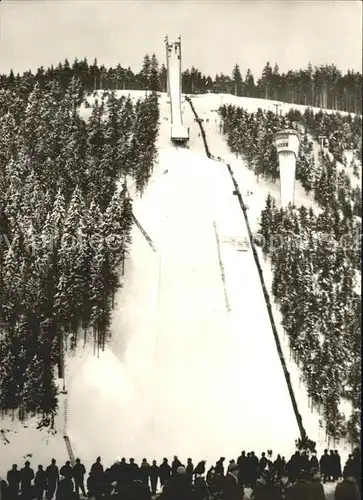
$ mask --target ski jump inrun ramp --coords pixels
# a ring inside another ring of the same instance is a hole
[[[189,132],[183,124],[182,116],[181,103],[182,80],[181,73],[181,39],[179,35],[178,41],[170,44],[167,37],[165,38],[166,48],[167,70],[167,90],[170,101],[171,123],[171,140],[180,143],[186,143],[189,139]]]

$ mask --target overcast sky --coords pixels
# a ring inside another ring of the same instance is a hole
[[[182,64],[184,68],[194,65],[203,72],[213,74],[221,71],[230,74],[235,63],[240,64],[243,75],[248,67],[258,77],[267,60],[278,63],[281,71],[303,67],[310,61],[314,64],[335,63],[343,72],[350,68],[362,71],[362,2],[353,0],[333,1],[329,0],[247,1],[190,1],[168,0],[160,1],[90,0],[26,0],[20,1],[2,0],[0,4],[0,72],[34,70],[41,66],[55,65],[66,57],[72,62],[75,57],[82,58],[86,56],[91,63],[96,56],[98,61],[107,65],[122,64],[138,71],[144,54],[155,52],[160,62],[164,62],[164,35],[169,34],[170,41],[182,35]]]

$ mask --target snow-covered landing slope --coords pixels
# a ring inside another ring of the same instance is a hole
[[[161,120],[160,160],[145,196],[135,202],[135,214],[154,242],[156,253],[151,250],[136,229],[129,259],[126,266],[125,283],[118,296],[113,325],[113,341],[99,360],[87,356],[69,381],[69,434],[76,454],[86,460],[100,454],[108,462],[118,455],[153,458],[178,454],[182,457],[191,456],[196,460],[203,458],[214,460],[221,454],[234,457],[243,448],[261,451],[268,447],[289,453],[298,431],[270,327],[257,275],[251,253],[238,252],[226,239],[243,237],[247,233],[226,167],[205,158],[192,114],[186,106],[185,118],[191,129],[196,152],[170,147],[165,140],[169,121]],[[227,312],[218,252],[217,235],[225,274],[225,284],[232,312]],[[165,103],[162,95],[161,109],[163,118]]]

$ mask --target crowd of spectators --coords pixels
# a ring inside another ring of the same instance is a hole
[[[252,451],[247,453],[243,451],[237,460],[231,459],[227,465],[225,457],[221,457],[215,464],[208,468],[204,459],[195,465],[190,457],[184,465],[175,455],[171,463],[165,457],[159,465],[154,459],[150,464],[145,457],[139,466],[132,457],[127,463],[125,458],[117,458],[111,466],[105,469],[99,456],[93,465],[85,482],[86,469],[78,457],[73,464],[69,461],[59,468],[54,458],[46,468],[39,464],[35,473],[27,460],[20,471],[15,463],[8,472],[6,479],[1,479],[1,489],[0,500],[70,500],[84,498],[95,500],[150,500],[155,496],[162,500],[243,500],[245,492],[250,491],[250,498],[257,500],[326,500],[323,484],[330,481],[338,482],[335,489],[335,500],[359,500],[361,488],[360,450],[356,449],[349,457],[342,470],[340,455],[337,450],[325,450],[319,461],[316,453],[296,451],[287,462],[284,456],[278,455],[273,459],[272,449],[262,453],[260,458]]]

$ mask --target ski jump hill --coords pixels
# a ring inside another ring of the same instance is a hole
[[[278,353],[254,256],[249,245],[249,233],[226,162],[208,159],[193,108],[181,99],[179,46],[172,45],[168,68],[169,95],[160,93],[160,128],[158,140],[159,157],[148,186],[142,197],[133,192],[133,207],[135,218],[140,224],[133,227],[130,253],[126,261],[122,287],[116,294],[112,328],[112,337],[104,351],[95,357],[92,346],[81,347],[67,357],[65,382],[66,392],[61,396],[55,436],[38,430],[31,419],[25,427],[6,416],[0,423],[6,435],[0,456],[0,477],[12,463],[21,464],[30,453],[32,464],[47,463],[54,457],[59,463],[71,456],[80,457],[88,468],[99,454],[105,465],[112,463],[116,456],[155,459],[174,455],[215,462],[221,455],[235,459],[243,449],[260,453],[269,449],[288,456],[293,452],[295,439],[299,437],[299,429]],[[229,99],[234,104],[234,96],[209,95],[192,97],[194,111],[205,124],[205,133],[213,147],[213,152],[230,164],[241,192],[253,191],[253,196],[248,201],[251,225],[256,227],[267,193],[277,189],[260,181],[231,154],[222,135],[217,108]],[[325,434],[319,423],[319,415],[310,412],[305,388],[300,384],[298,371],[289,358],[288,346],[279,327],[280,339],[299,407],[308,436],[317,441],[318,454],[325,448]],[[271,103],[255,99],[240,102],[245,107],[272,107]],[[118,95],[129,94],[136,99],[145,93],[138,91],[119,91]],[[189,143],[189,149],[177,147],[175,138]],[[304,195],[296,190],[297,204]],[[348,450],[340,448],[343,461]]]

